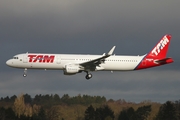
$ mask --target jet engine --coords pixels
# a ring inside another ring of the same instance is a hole
[[[64,71],[64,75],[73,75],[80,72],[80,70],[79,65],[74,65],[68,64],[70,65],[66,65]]]

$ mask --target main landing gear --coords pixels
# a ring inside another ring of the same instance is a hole
[[[27,68],[25,68],[24,71],[23,77],[26,77],[27,75]]]
[[[91,77],[92,79],[92,74],[87,72],[86,71],[87,75],[85,77],[88,81]]]

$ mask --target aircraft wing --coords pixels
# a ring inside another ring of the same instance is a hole
[[[105,58],[107,58],[112,55],[116,46],[114,46],[107,54],[103,54],[102,57],[97,58],[87,62],[80,63],[79,65],[83,66],[85,70],[89,70],[94,71],[98,65],[99,66],[102,62],[103,64],[105,60]]]

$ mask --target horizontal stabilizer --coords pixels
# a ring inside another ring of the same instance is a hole
[[[172,58],[163,58],[165,59],[156,60],[155,63],[161,64],[165,64],[174,62]]]

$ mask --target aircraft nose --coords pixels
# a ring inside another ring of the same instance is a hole
[[[10,60],[7,60],[6,63],[9,67],[10,66],[14,63]]]

